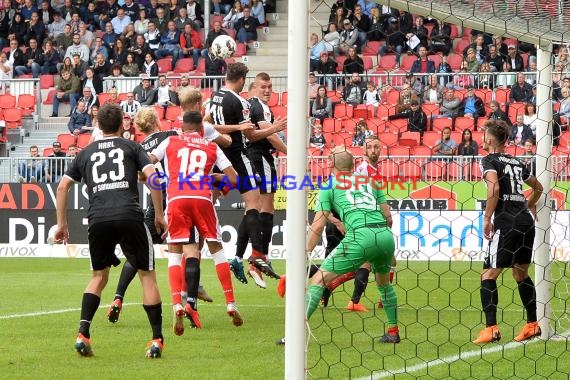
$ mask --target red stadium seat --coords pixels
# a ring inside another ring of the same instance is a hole
[[[459,70],[462,62],[463,58],[462,54],[450,54],[448,57],[448,64],[451,66],[452,70],[456,71]]]
[[[353,118],[360,119],[366,119],[370,116],[368,114],[368,110],[365,106],[361,105],[358,105],[353,111]]]
[[[53,100],[55,96],[56,92],[56,90],[54,89],[50,89],[48,93],[42,104],[47,105],[49,105],[53,104]]]
[[[57,136],[57,141],[59,141],[61,145],[62,150],[67,151],[70,145],[74,145],[76,142],[76,138],[75,136],[68,133],[62,133]]]
[[[452,161],[447,164],[447,179],[450,180],[459,180],[463,179],[463,173],[464,165],[454,161]]]
[[[85,133],[77,136],[77,140],[76,144],[78,148],[82,149],[89,145],[89,142],[91,138],[91,134]]]
[[[272,92],[271,96],[267,104],[270,107],[277,106],[279,103],[279,93],[277,92]]]
[[[280,104],[283,106],[287,106],[288,104],[288,91],[283,91],[281,94],[281,99]]]
[[[470,40],[460,39],[462,40],[457,41],[456,45],[455,46],[454,51],[456,54],[463,55],[464,49],[471,44]]]
[[[398,140],[399,138],[397,133],[383,132],[382,133],[378,133],[378,137],[380,142],[381,142],[381,145],[388,147],[393,146],[398,144]]]
[[[461,132],[465,130],[466,129],[468,129],[472,131],[475,129],[474,120],[473,118],[469,117],[457,117],[455,121],[455,130]]]
[[[43,75],[40,75],[40,89],[49,89],[55,86],[54,80],[54,76],[52,75],[47,74]]]
[[[427,163],[424,165],[425,171],[426,180],[429,181],[437,181],[442,179],[445,174],[445,164],[441,162],[435,161],[431,161]]]
[[[395,146],[390,146],[388,149],[388,155],[392,157],[409,157],[410,155],[410,147],[408,146],[402,146],[399,145]]]
[[[396,59],[394,55],[386,55],[382,57],[380,57],[378,68],[380,68],[387,71],[390,71],[396,68]]]
[[[156,61],[159,71],[159,73],[166,73],[170,71],[171,71],[172,63],[172,58],[163,58]]]
[[[181,107],[179,106],[168,106],[166,110],[166,114],[165,119],[172,121],[176,121],[181,114]]]
[[[407,71],[410,71],[414,62],[418,59],[415,55],[402,55],[400,64],[400,69]]]
[[[14,128],[16,128],[22,125],[22,110],[15,108],[12,108],[8,109],[4,109],[3,112],[5,123],[7,129]]]
[[[22,110],[22,115],[25,116],[33,114],[35,110],[36,100],[35,96],[30,94],[20,94],[18,98],[18,108]]]
[[[413,146],[420,145],[420,141],[421,137],[419,132],[408,131],[401,133],[400,141],[400,145],[404,145]],[[404,143],[405,140],[409,140],[413,141],[413,144],[408,144]]]
[[[287,107],[285,106],[272,106],[271,109],[275,118],[278,117],[283,117],[281,118],[287,117]]]
[[[439,104],[425,103],[427,104],[422,104],[422,108],[423,112],[425,112],[427,117],[429,118],[433,115],[439,115],[440,111],[439,113],[440,109]]]
[[[49,147],[45,148],[44,147],[42,154],[43,157],[49,157],[52,153],[53,155],[53,148]]]
[[[339,103],[334,105],[334,117],[337,118],[349,118],[353,117],[353,106],[345,104],[346,103]]]
[[[502,105],[503,105],[509,101],[510,91],[511,90],[507,88],[507,89],[498,88],[496,89],[495,90],[495,100],[501,104]]]
[[[364,71],[366,72],[370,71],[373,67],[373,62],[372,57],[368,56],[362,56],[363,61]]]
[[[1,94],[0,97],[0,108],[5,109],[15,108],[16,106],[16,98],[14,95],[8,94]]]
[[[439,118],[433,119],[432,128],[433,131],[437,132],[441,132],[444,128],[448,127],[451,128],[452,126],[452,120],[451,118],[443,117],[444,118]]]
[[[362,55],[365,56],[377,56],[379,52],[382,42],[380,41],[367,41],[365,45],[362,50]]]
[[[194,70],[194,65],[193,58],[183,58],[178,60],[174,69],[175,74],[176,73],[187,73]]]
[[[509,104],[509,108],[508,115],[512,123],[516,123],[516,118],[517,114],[524,115],[524,110],[526,103],[522,102],[514,102]]]
[[[396,119],[388,122],[388,127],[390,132],[396,132],[400,133],[404,132],[408,130],[408,120],[406,119]]]
[[[441,133],[439,132],[425,132],[423,136],[422,144],[430,148],[430,149],[434,147],[439,139],[440,141],[441,139]]]
[[[430,157],[432,154],[432,149],[429,147],[425,145],[419,145],[412,148],[412,155],[422,157],[420,156]]]

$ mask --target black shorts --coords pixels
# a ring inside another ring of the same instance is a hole
[[[535,232],[535,228],[534,224],[526,225],[507,226],[496,229],[493,239],[490,243],[484,262],[483,269],[497,268],[510,268],[517,264],[531,264]]]
[[[260,178],[260,193],[265,194],[275,193],[277,189],[278,180],[274,162],[274,157],[268,152],[249,150],[248,153],[251,162]]]
[[[88,228],[88,236],[91,262],[93,270],[102,270],[106,268],[120,264],[120,260],[116,257],[115,252],[116,245],[119,244],[126,258],[136,269],[145,271],[154,270],[154,252],[151,237],[149,231],[144,222],[124,221],[97,222]]]
[[[238,181],[237,185],[240,193],[241,194],[254,190],[259,189],[259,178],[245,150],[227,153],[226,156],[238,174]]]

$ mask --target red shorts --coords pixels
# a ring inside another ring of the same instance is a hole
[[[168,202],[166,214],[169,229],[167,239],[167,243],[189,243],[192,234],[192,230],[195,226],[202,238],[213,240],[221,240],[218,231],[218,219],[212,201],[199,198],[178,198]]]

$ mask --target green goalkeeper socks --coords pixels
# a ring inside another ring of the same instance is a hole
[[[392,284],[388,283],[388,284],[378,287],[383,305],[384,310],[387,317],[389,327],[397,326],[398,323],[397,318],[397,296]]]
[[[318,285],[310,285],[307,292],[306,301],[306,315],[308,320],[314,312],[318,306],[322,297],[324,290],[324,288]]]

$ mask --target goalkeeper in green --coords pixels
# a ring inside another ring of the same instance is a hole
[[[324,261],[319,270],[311,279],[306,300],[307,319],[309,319],[318,306],[322,297],[325,285],[340,275],[348,272],[355,271],[365,262],[369,262],[374,273],[388,322],[388,331],[379,341],[383,343],[399,343],[400,339],[397,321],[397,296],[389,280],[389,276],[395,244],[391,230],[392,220],[390,210],[383,193],[380,189],[381,185],[365,177],[354,174],[354,158],[349,151],[337,151],[331,155],[333,166],[332,185],[320,190],[315,211],[316,213],[308,235],[306,253],[311,253],[319,241],[329,216],[333,210],[337,212],[346,230],[345,237]]]

